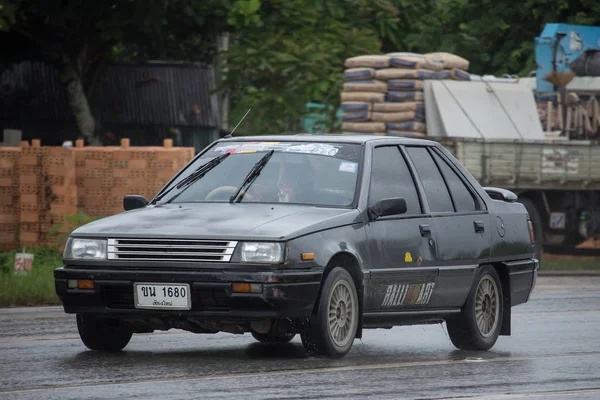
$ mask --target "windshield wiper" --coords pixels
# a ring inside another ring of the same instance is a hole
[[[195,171],[191,173],[175,185],[174,185],[166,191],[155,198],[154,203],[159,201],[167,195],[171,190],[176,189],[187,188],[200,179],[207,173],[219,164],[226,158],[231,154],[229,153],[225,153],[198,167]],[[185,189],[167,201],[167,204],[171,202],[182,193]]]
[[[234,194],[230,198],[230,203],[233,203],[239,195],[243,189],[247,190],[249,187],[260,174],[262,170],[269,160],[273,154],[275,150],[271,150],[257,162],[250,171],[244,180],[241,185]],[[242,200],[243,196],[238,199],[238,203]]]

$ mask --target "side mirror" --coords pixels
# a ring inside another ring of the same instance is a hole
[[[519,197],[513,192],[509,190],[501,188],[493,187],[483,187],[484,191],[494,200],[499,200],[507,202],[515,202]]]
[[[375,218],[387,216],[392,215],[397,215],[402,214],[407,212],[407,207],[406,202],[404,198],[390,198],[379,200],[376,204],[371,207],[371,213]]]
[[[123,203],[123,207],[125,211],[127,211],[135,209],[142,208],[148,205],[148,201],[144,196],[136,195],[126,195],[124,198]]]

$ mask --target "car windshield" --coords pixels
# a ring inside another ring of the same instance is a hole
[[[201,166],[223,154],[230,154],[198,180],[188,186],[175,187],[157,203],[161,204],[167,202],[177,203],[196,202],[229,202],[231,198],[238,190],[253,167],[270,151],[274,151],[262,169],[260,175],[235,200],[246,203],[290,203],[320,206],[336,206],[347,207],[354,202],[362,150],[360,145],[335,143],[295,142],[219,142],[192,163],[165,191],[176,185]]]

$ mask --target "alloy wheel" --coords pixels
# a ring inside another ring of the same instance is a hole
[[[500,309],[499,304],[500,303],[499,292],[496,281],[491,276],[486,275],[479,282],[476,293],[475,310],[475,314],[477,326],[480,333],[484,338],[489,338],[494,334],[499,322],[499,313]]]

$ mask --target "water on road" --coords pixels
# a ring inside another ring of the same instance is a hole
[[[199,335],[176,330],[135,335],[124,351],[116,354],[105,354],[88,351],[78,337],[74,316],[65,314],[60,307],[25,308],[0,310],[0,399],[110,399],[116,398],[163,399],[315,399],[319,398],[344,399],[372,398],[377,399],[484,399],[600,399],[600,277],[540,277],[530,302],[513,308],[512,337],[501,336],[492,350],[487,352],[457,351],[450,342],[444,325],[397,327],[390,330],[366,330],[345,358],[338,360],[308,357],[303,351],[299,336],[286,345],[272,345],[257,343],[250,334],[240,335],[227,334]]]

